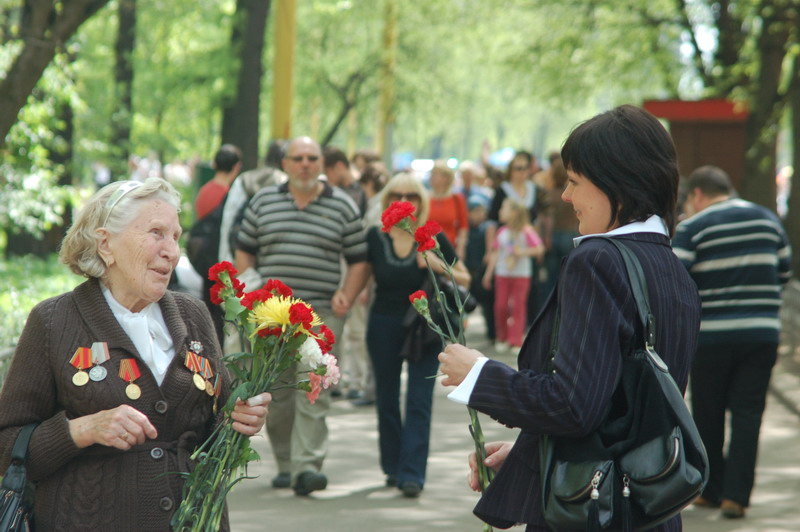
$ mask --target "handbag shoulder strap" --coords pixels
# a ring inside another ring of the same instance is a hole
[[[655,319],[650,309],[648,289],[646,283],[644,273],[640,261],[627,245],[618,239],[604,236],[597,236],[607,240],[614,244],[620,252],[624,261],[639,315],[645,334],[645,342],[647,347],[651,347],[655,346],[656,328]]]
[[[655,319],[650,309],[648,291],[643,270],[639,260],[629,247],[619,240],[611,237],[596,235],[592,238],[602,238],[614,244],[621,253],[632,289],[638,312],[645,334],[645,347],[649,347],[652,352],[656,336]],[[558,347],[558,334],[560,327],[560,302],[558,300],[553,328],[551,332],[550,343],[550,351],[545,362],[545,371],[552,371],[556,352]]]
[[[19,432],[12,451],[11,456],[12,461],[16,461],[24,463],[26,459],[29,444],[32,434],[38,423],[32,423],[24,426]]]

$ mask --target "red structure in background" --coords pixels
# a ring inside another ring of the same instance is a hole
[[[697,167],[708,164],[712,164],[725,170],[730,176],[735,187],[739,190],[744,171],[745,145],[745,127],[748,113],[745,105],[722,99],[711,99],[696,101],[668,100],[650,100],[644,102],[643,107],[657,117],[665,119],[669,124],[669,129],[676,146],[681,176],[687,176]]]

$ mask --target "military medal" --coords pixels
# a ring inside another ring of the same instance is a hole
[[[210,396],[214,396],[214,386],[211,382],[211,378],[213,377],[214,373],[211,367],[209,360],[203,357],[199,357],[200,359],[200,365],[202,376],[205,382],[205,389],[206,393]]]
[[[89,375],[84,369],[92,367],[91,354],[91,349],[83,347],[78,347],[70,361],[71,365],[78,369],[77,373],[73,375],[72,381],[75,386],[85,386],[89,381]]]
[[[92,356],[92,360],[95,364],[89,372],[89,376],[92,381],[99,382],[106,378],[107,374],[107,369],[102,364],[107,361],[110,357],[107,344],[106,342],[93,342],[91,350]]]
[[[191,351],[187,351],[185,358],[185,366],[194,373],[192,378],[194,386],[201,391],[205,391],[206,387],[205,379],[203,377],[200,373],[201,367],[201,359],[206,360]]]
[[[217,403],[221,392],[221,383],[220,376],[221,375],[217,374],[214,385],[213,394],[214,398],[212,410],[215,415],[216,415],[218,407]]]
[[[141,388],[133,382],[141,375],[136,359],[132,358],[122,359],[120,363],[119,376],[125,381],[129,383],[125,390],[126,396],[132,400],[136,400],[141,397]]]

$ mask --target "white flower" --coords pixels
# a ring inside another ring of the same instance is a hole
[[[324,356],[316,340],[311,337],[307,337],[305,341],[299,349],[300,359],[300,363],[313,369],[323,364]]]

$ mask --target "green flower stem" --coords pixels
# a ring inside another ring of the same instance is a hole
[[[444,343],[457,343],[465,345],[464,320],[464,307],[459,292],[455,290],[456,309],[460,323],[456,324],[457,336],[454,332],[450,319],[443,293],[440,289],[432,267],[428,259],[426,250],[423,254],[435,293],[436,302],[441,310],[446,324],[447,334],[432,320],[429,313],[423,314],[430,328],[436,332]],[[478,478],[481,487],[481,491],[485,491],[494,476],[494,471],[485,465],[486,454],[484,437],[479,420],[477,411],[471,407],[467,407],[470,419],[469,430],[475,446]],[[456,281],[452,266],[445,259],[438,245],[432,251],[442,263],[446,274],[455,287]],[[484,523],[483,532],[489,532],[493,530],[490,525]],[[409,227],[407,231],[413,234]]]

